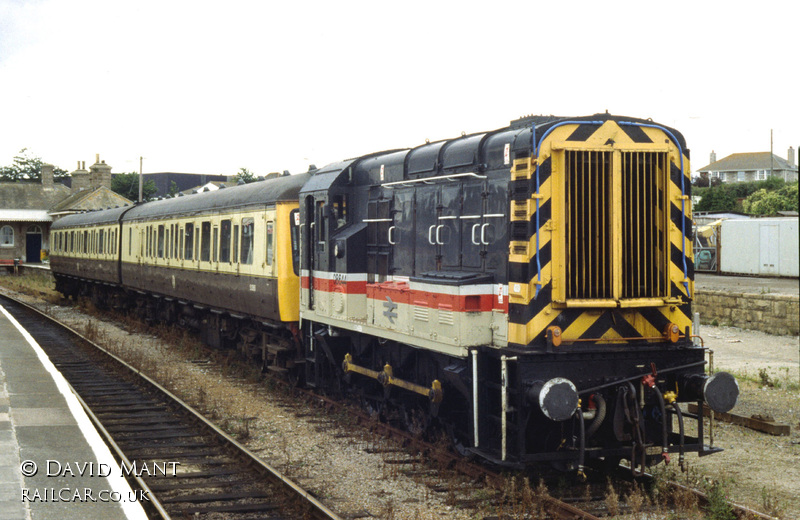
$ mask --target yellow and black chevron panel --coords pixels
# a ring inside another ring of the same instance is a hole
[[[683,334],[690,328],[694,270],[691,239],[690,171],[683,138],[677,132],[646,121],[605,116],[597,120],[560,121],[531,128],[528,142],[518,139],[512,171],[511,234],[509,273],[509,343],[519,346],[545,346],[547,330],[558,326],[560,343],[599,342],[663,341],[667,325],[677,325]]]

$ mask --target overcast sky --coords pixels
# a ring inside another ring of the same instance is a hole
[[[379,150],[417,146],[423,142],[504,127],[512,119],[528,114],[587,115],[603,111],[653,120],[683,131],[692,152],[692,170],[706,166],[712,148],[720,158],[735,152],[769,151],[772,128],[775,154],[785,158],[788,147],[800,145],[798,2],[677,1],[671,2],[435,1],[370,2],[328,1],[182,1],[0,0],[0,166],[9,164],[23,146],[47,162],[72,172],[80,160],[93,164],[97,152],[117,173],[137,171],[143,155],[145,173],[168,171],[233,175],[243,166],[260,176],[272,171],[305,171],[310,163],[323,164]]]

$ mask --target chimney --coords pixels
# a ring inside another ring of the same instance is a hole
[[[795,161],[794,148],[790,146],[787,153],[787,161],[791,167],[795,166]]]
[[[96,154],[96,163],[89,168],[89,187],[96,188],[104,186],[110,189],[111,187],[111,166],[107,165],[104,160],[101,162],[99,154]]]
[[[70,174],[72,179],[71,184],[71,191],[74,193],[89,188],[89,172],[85,168],[85,162],[78,161],[77,169]]]
[[[41,179],[42,185],[44,190],[49,191],[53,190],[54,186],[54,166],[50,164],[41,164]]]
[[[715,151],[712,150],[711,154],[710,155],[710,164],[712,164],[716,162],[717,160]]]

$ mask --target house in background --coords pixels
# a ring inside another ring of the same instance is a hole
[[[197,174],[187,173],[165,172],[159,172],[157,173],[145,173],[144,178],[148,181],[153,181],[157,189],[156,193],[152,195],[153,198],[164,197],[169,194],[172,183],[175,183],[175,193],[190,191],[200,185],[205,185],[211,182],[223,183],[230,180],[229,176],[221,175]]]
[[[77,212],[129,205],[133,202],[111,190],[111,167],[100,161],[98,156],[95,164],[86,171],[84,163],[79,163],[78,168],[71,173],[71,188],[54,181],[54,167],[48,164],[42,165],[41,182],[0,182],[0,265],[12,265],[15,259],[23,263],[39,263],[45,258],[49,249],[49,230],[52,222],[62,216]]]
[[[795,162],[795,151],[791,146],[787,153],[787,160],[769,152],[738,153],[732,154],[718,161],[715,152],[710,153],[710,163],[697,171],[703,177],[707,177],[709,181],[716,178],[725,183],[765,180],[771,177],[781,178],[788,182],[798,181],[798,168]]]

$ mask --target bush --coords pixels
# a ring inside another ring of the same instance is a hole
[[[795,184],[786,185],[775,191],[770,191],[764,188],[757,191],[748,196],[743,202],[743,208],[746,213],[757,215],[771,215],[775,214],[779,211],[798,211],[798,186],[796,182]]]
[[[742,211],[755,215],[771,215],[778,211],[798,210],[798,196],[797,183],[786,184],[784,180],[779,178],[771,178],[762,181],[730,183],[696,189],[695,193],[701,196],[701,201],[695,206],[694,211]],[[738,200],[742,200],[741,205]]]

